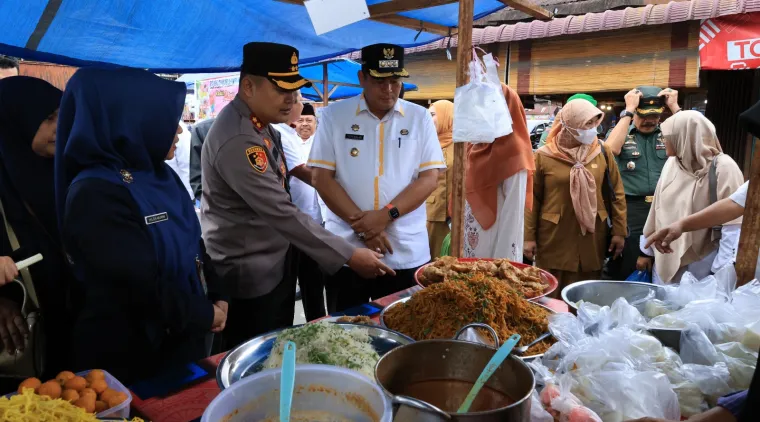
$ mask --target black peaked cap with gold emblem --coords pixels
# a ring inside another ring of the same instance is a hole
[[[640,86],[636,88],[641,92],[642,96],[639,101],[639,105],[636,110],[636,113],[641,116],[646,116],[656,114],[663,114],[665,106],[664,98],[657,95],[663,90],[661,88],[653,86]]]
[[[294,91],[304,87],[311,87],[312,83],[299,74],[299,51],[294,47],[282,44],[262,42],[252,42],[245,45],[243,49],[243,63],[240,70],[244,73],[257,76],[265,77],[280,88],[287,91]]]
[[[404,68],[404,51],[403,47],[391,44],[375,44],[362,48],[362,70],[369,73],[373,77],[378,78],[401,77],[409,77],[408,73]]]

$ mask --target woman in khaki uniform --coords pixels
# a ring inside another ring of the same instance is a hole
[[[536,170],[534,181],[534,203],[532,211],[526,211],[524,252],[527,258],[535,259],[538,266],[554,274],[560,282],[560,288],[554,292],[556,296],[565,286],[577,281],[589,279],[600,279],[606,253],[612,254],[615,260],[622,251],[627,233],[626,208],[623,185],[617,165],[611,152],[596,139],[596,128],[603,119],[603,112],[585,100],[576,99],[568,102],[557,117],[545,146],[535,153]],[[608,183],[604,175],[609,165],[609,182],[615,193],[615,199],[611,200],[612,195],[603,195],[603,186]],[[611,229],[608,224],[608,208],[610,212]],[[605,196],[610,203],[606,207]]]
[[[427,227],[429,238],[431,257],[435,258],[440,256],[443,241],[450,231],[448,224],[448,205],[452,183],[453,153],[453,143],[452,139],[453,125],[453,114],[454,106],[451,101],[441,100],[432,104],[429,109],[436,127],[440,144],[443,152],[448,170],[439,173],[438,186],[427,200],[426,206],[427,210]]]

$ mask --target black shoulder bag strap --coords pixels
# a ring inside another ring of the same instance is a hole
[[[609,161],[604,144],[600,141],[598,141],[605,161],[605,171],[604,180],[602,188],[602,194],[608,216],[607,219],[607,224],[610,229],[612,228],[611,218],[612,214],[612,203],[617,199],[616,194],[611,181],[609,169]]]
[[[710,206],[718,201],[717,190],[718,181],[717,172],[717,161],[721,154],[713,158],[710,168],[708,176],[709,190],[709,196]],[[712,228],[712,241],[720,240],[722,236],[722,226],[716,226]]]

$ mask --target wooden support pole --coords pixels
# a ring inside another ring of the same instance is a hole
[[[748,190],[743,219],[736,263],[737,281],[737,287],[745,284],[754,279],[754,277],[760,245],[760,148],[755,146],[750,173]]]
[[[327,64],[326,62],[322,64],[323,70],[323,82],[322,80],[323,88],[323,93],[322,97],[324,106],[328,106],[329,104],[329,95],[330,95],[328,91],[328,62]]]
[[[466,143],[454,143],[454,163],[453,168],[447,171],[453,171],[452,184],[452,229],[450,253],[456,257],[461,257],[463,252],[464,230],[464,211],[465,197],[464,192],[466,157]],[[459,17],[457,37],[459,41],[457,49],[457,66],[456,81],[457,87],[467,84],[469,77],[468,73],[469,65],[472,59],[472,30],[474,7],[474,0],[459,0]]]

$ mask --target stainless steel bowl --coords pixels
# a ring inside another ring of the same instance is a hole
[[[381,326],[389,329],[385,323],[384,318],[386,311],[397,305],[405,302],[411,299],[411,297],[407,297],[398,300],[390,304],[383,309],[380,314],[379,319]],[[543,357],[543,352],[542,354],[526,355],[518,357],[524,361],[529,361],[534,359]],[[545,309],[551,313],[557,313],[552,309],[547,307],[539,303],[529,301],[530,304],[541,307]],[[553,338],[553,336],[549,338]]]
[[[665,290],[655,284],[636,282],[593,280],[580,282],[574,283],[564,288],[561,293],[562,298],[573,310],[577,311],[578,307],[576,303],[581,301],[588,302],[601,306],[611,306],[618,298],[623,297],[630,303],[645,299],[653,292],[656,299],[664,299]]]
[[[216,376],[218,387],[223,390],[243,378],[254,373],[261,371],[263,364],[269,356],[277,336],[285,329],[279,329],[260,336],[246,342],[227,353],[218,366]],[[335,323],[345,329],[362,328],[367,330],[373,347],[381,357],[396,347],[415,342],[410,337],[383,327],[372,326],[348,323]]]
[[[623,297],[630,303],[640,302],[644,305],[646,298],[665,300],[665,289],[657,285],[647,283],[618,281],[590,280],[572,284],[564,288],[561,293],[563,299],[575,313],[578,309],[577,303],[582,301],[601,306],[610,306],[619,298]],[[681,329],[672,329],[651,328],[647,330],[665,346],[672,348],[678,352],[680,348]],[[643,310],[642,306],[638,306],[639,310]]]

